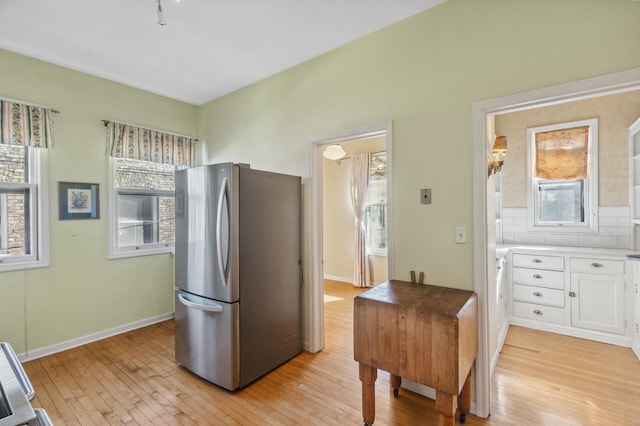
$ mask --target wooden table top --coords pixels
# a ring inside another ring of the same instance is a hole
[[[356,299],[364,299],[376,302],[392,304],[401,306],[407,309],[419,312],[430,312],[438,315],[455,317],[469,300],[475,293],[471,291],[437,286],[433,285],[414,283],[396,280],[390,280],[375,287],[357,296]]]

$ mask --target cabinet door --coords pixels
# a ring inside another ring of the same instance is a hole
[[[625,329],[624,318],[624,277],[578,273],[571,273],[571,316],[572,326],[587,329],[620,334],[624,334]]]

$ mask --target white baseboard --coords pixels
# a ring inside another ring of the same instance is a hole
[[[436,394],[435,389],[412,381],[406,379],[402,379],[401,387],[431,399],[435,400]],[[471,401],[470,413],[475,415],[477,413],[475,401]]]
[[[638,359],[640,360],[640,340],[638,339],[636,339],[632,347],[632,349]]]
[[[130,331],[157,323],[170,319],[174,317],[174,313],[168,313],[153,317],[101,331],[67,341],[26,352],[18,355],[19,360],[22,362],[30,361],[90,343]]]
[[[578,329],[549,323],[545,323],[538,321],[514,317],[510,317],[509,320],[510,324],[559,334],[610,344],[623,347],[631,348],[633,343],[632,338],[625,336],[616,336],[596,331],[583,331]]]
[[[353,284],[353,279],[344,277],[329,275],[324,275],[324,279],[341,282],[352,284]]]
[[[497,339],[498,341],[496,350],[492,357],[490,371],[490,377],[493,377],[494,372],[501,352],[505,342],[509,327],[509,321],[505,318],[498,330],[498,334]]]

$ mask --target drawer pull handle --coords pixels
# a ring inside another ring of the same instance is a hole
[[[533,277],[533,278],[538,279],[542,279],[542,276],[538,274],[534,274]]]
[[[537,258],[536,258],[531,261],[534,263],[542,263],[542,260],[541,260]]]
[[[537,309],[532,312],[537,315],[542,315],[542,311]]]
[[[598,268],[600,268],[604,266],[604,265],[600,263],[595,262],[591,264],[591,267]]]
[[[542,297],[542,293],[540,292],[534,292],[533,295],[537,297]]]
[[[576,293],[574,291],[570,291],[569,294],[570,297],[576,297]]]

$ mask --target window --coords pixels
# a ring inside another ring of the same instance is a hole
[[[374,255],[387,256],[387,191],[386,168],[386,152],[372,154],[367,207],[365,211],[366,239],[367,253]]]
[[[529,191],[528,195],[529,229],[556,232],[598,232],[597,159],[597,119],[590,119],[527,129],[528,167]]]
[[[48,215],[47,208],[48,204],[46,182],[46,170],[47,150],[23,146],[5,145],[0,145],[0,271],[48,266],[49,262],[48,251]]]
[[[174,215],[175,187],[174,172],[176,167],[172,165],[122,158],[111,158],[112,188],[111,194],[113,214],[110,215],[112,240],[110,258],[162,253],[172,250],[174,242]]]

